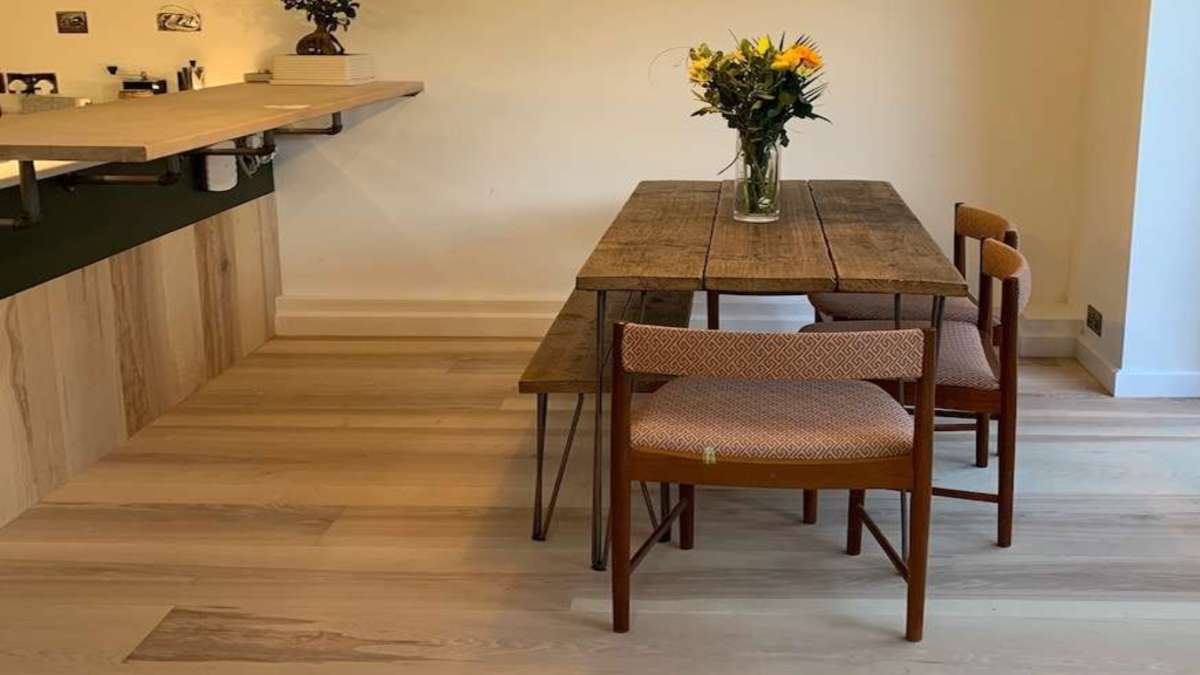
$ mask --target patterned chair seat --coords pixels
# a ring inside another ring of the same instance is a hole
[[[865,382],[843,381],[771,381],[689,378],[673,380],[638,406],[632,416],[631,437],[633,450],[716,461],[780,463],[875,459],[905,456],[912,452],[913,420],[903,408],[878,386]]]
[[[960,387],[988,391],[998,390],[1000,386],[999,379],[987,357],[979,331],[974,324],[946,320],[943,324],[938,364],[937,381],[938,386]],[[801,332],[855,332],[879,330],[893,330],[894,321],[839,321],[814,324],[803,328]],[[929,321],[903,322],[909,328],[927,326]]]
[[[809,300],[822,315],[838,320],[895,320],[894,295],[863,293],[820,293],[809,296]],[[974,324],[978,321],[979,308],[973,299],[966,297],[951,297],[946,300],[944,320]],[[929,321],[932,314],[932,296],[922,295],[903,295],[901,309],[902,321]]]

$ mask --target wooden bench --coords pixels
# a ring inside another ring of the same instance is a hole
[[[597,347],[596,324],[596,293],[576,290],[572,293],[553,323],[519,381],[519,393],[537,395],[537,458],[533,526],[533,539],[543,542],[547,536],[582,412],[585,396],[596,392]],[[694,295],[690,292],[608,292],[603,347],[606,365],[611,357],[612,325],[620,321],[680,327],[689,326]],[[543,511],[543,474],[549,397],[553,394],[573,394],[578,398],[548,506]],[[638,392],[653,392],[664,383],[664,379],[645,379],[637,383]],[[604,392],[610,391],[611,369],[605,366]],[[649,493],[643,485],[643,492],[649,506]],[[601,477],[594,474],[593,481],[599,481]]]

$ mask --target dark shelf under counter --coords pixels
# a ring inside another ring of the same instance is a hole
[[[238,186],[229,192],[206,192],[199,189],[196,165],[191,161],[183,161],[183,178],[174,185],[149,189],[139,186],[79,186],[70,191],[60,177],[40,181],[41,197],[45,207],[45,218],[35,226],[24,229],[0,229],[0,298],[5,298],[264,196],[274,191],[274,177],[271,165],[265,165],[252,178],[241,174]],[[162,169],[155,162],[128,165],[111,164],[89,170],[82,173],[112,173],[151,174]],[[0,213],[16,212],[20,205],[19,189],[13,187],[0,191]]]

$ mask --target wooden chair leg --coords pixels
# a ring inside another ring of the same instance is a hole
[[[631,520],[630,487],[628,476],[624,476],[624,480],[614,480],[611,486],[611,496],[610,513],[612,520],[612,559],[611,563],[612,577],[613,630],[617,633],[626,633],[630,630],[631,563]]]
[[[850,490],[847,536],[847,554],[855,556],[861,554],[863,525],[859,510],[865,503],[865,490]]]
[[[679,495],[681,500],[686,500],[687,505],[680,517],[680,548],[686,550],[694,549],[695,525],[695,485],[679,485]]]
[[[804,524],[816,524],[818,520],[819,500],[819,490],[811,490],[805,489],[803,492],[803,513],[802,520]]]
[[[720,293],[713,291],[708,291],[706,296],[707,304],[707,326],[709,330],[719,330],[720,326]]]
[[[989,447],[990,425],[991,418],[989,414],[985,413],[981,413],[976,416],[976,466],[980,468],[987,468],[989,465]]]
[[[999,458],[998,545],[1006,548],[1011,546],[1013,534],[1016,445],[1016,422],[1015,415],[1007,411],[1000,417],[998,437]]]
[[[910,551],[907,563],[908,567],[908,586],[906,640],[913,642],[922,641],[923,635],[931,512],[931,491],[927,486],[923,489],[918,488],[912,493]]]

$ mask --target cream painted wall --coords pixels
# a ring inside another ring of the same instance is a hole
[[[1084,330],[1079,337],[1080,357],[1112,389],[1116,372],[1122,365],[1132,222],[1138,167],[1138,153],[1149,12],[1149,0],[1096,0],[1098,10],[1091,17],[1090,61],[1098,66],[1090,69],[1086,90],[1082,130],[1084,134],[1080,217],[1078,221],[1070,297],[1079,303],[1081,315],[1088,303],[1103,312],[1105,324],[1102,338]]]
[[[216,84],[240,81],[243,73],[258,68],[265,54],[286,49],[293,29],[278,20],[277,3],[264,0],[184,0],[183,4],[196,7],[205,17],[205,31],[193,34],[157,32],[155,20],[158,9],[169,3],[162,0],[75,0],[59,3],[43,1],[3,0],[3,20],[0,24],[0,71],[57,71],[64,94],[106,100],[114,98],[120,84],[103,69],[110,63],[133,72],[147,71],[167,78],[174,87],[174,72],[193,58],[208,67]],[[89,13],[90,33],[86,35],[58,35],[55,23],[55,9],[85,10]]]
[[[1033,315],[1077,317],[1070,266],[1081,221],[1085,161],[1083,125],[1092,29],[1103,4],[1089,0],[798,0],[788,3],[753,0],[599,0],[594,2],[461,0],[365,0],[364,16],[348,37],[353,50],[375,53],[382,77],[426,79],[429,91],[418,99],[351,116],[351,128],[340,138],[289,141],[278,167],[286,295],[364,300],[559,300],[569,290],[578,267],[636,182],[643,178],[713,178],[732,153],[730,133],[716,121],[687,118],[693,108],[678,65],[683,51],[669,52],[651,66],[660,51],[701,40],[722,43],[728,31],[804,30],[817,35],[827,54],[831,87],[823,109],[836,123],[803,125],[785,159],[788,177],[860,177],[892,180],[946,248],[950,244],[952,203],[966,200],[1005,212],[1020,224],[1037,279]],[[91,36],[58,36],[45,3],[9,3],[0,41],[0,69],[53,68],[63,73],[66,92],[93,95],[104,91],[103,63],[168,72],[190,57],[209,65],[214,82],[233,81],[289,46],[302,31],[301,21],[283,15],[274,0],[193,0],[207,20],[205,32],[191,36],[155,33],[152,14],[162,2],[81,0],[70,7],[92,11]]]
[[[893,180],[945,247],[950,243],[952,203],[971,200],[1004,211],[1021,223],[1039,280],[1037,304],[1052,309],[1066,302],[1076,199],[1080,166],[1078,126],[1086,62],[1088,1],[967,2],[963,1],[741,2],[678,0],[573,3],[527,0],[518,2],[376,3],[352,37],[353,47],[374,53],[387,76],[425,78],[430,90],[420,98],[363,120],[346,137],[315,143],[283,164],[286,293],[351,297],[441,299],[559,299],[569,289],[578,266],[639,178],[713,178],[731,155],[732,138],[718,121],[688,119],[692,104],[678,64],[683,52],[675,51],[649,67],[659,51],[701,40],[724,41],[728,29],[748,33],[766,28],[810,31],[819,37],[828,55],[831,89],[823,110],[836,123],[803,125],[785,160],[788,177],[861,177]]]

